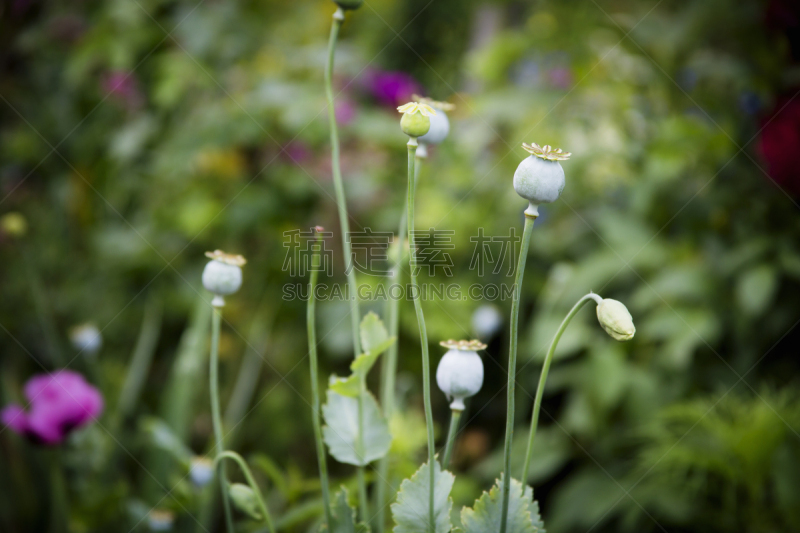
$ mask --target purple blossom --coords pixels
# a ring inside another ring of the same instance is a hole
[[[396,71],[384,71],[372,70],[365,77],[365,84],[367,89],[380,103],[394,107],[400,105],[409,101],[414,93],[420,94],[423,92],[420,84],[412,77],[407,73]]]
[[[117,98],[131,107],[136,107],[140,105],[143,99],[133,72],[121,71],[112,71],[104,76],[102,84],[102,90],[107,94]]]
[[[47,374],[39,374],[29,379],[24,388],[24,394],[30,403],[28,413],[18,404],[7,405],[0,413],[0,421],[14,431],[35,441],[50,445],[59,444],[73,429],[86,425],[100,415],[103,410],[103,399],[99,391],[85,380],[81,374],[68,370],[62,370]]]

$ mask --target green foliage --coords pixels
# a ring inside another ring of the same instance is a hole
[[[339,462],[363,466],[384,456],[389,450],[392,438],[389,429],[388,423],[382,415],[375,399],[370,392],[363,392],[361,397],[363,408],[364,432],[363,436],[364,446],[363,453],[359,453],[359,402],[358,397],[354,398],[341,395],[329,389],[327,396],[328,401],[322,408],[325,424],[323,428],[324,439],[329,451]]]
[[[384,352],[397,340],[393,337],[390,338],[383,323],[376,313],[369,312],[362,321],[360,330],[362,346],[365,352],[356,357],[350,366],[353,373],[348,378],[340,378],[336,376],[331,376],[329,386],[331,390],[341,395],[355,398],[359,396],[361,379],[364,379],[377,361],[380,355]]]
[[[430,496],[429,465],[425,462],[412,477],[403,481],[397,495],[397,501],[391,505],[393,518],[395,522],[394,533],[418,533],[422,531],[428,531],[429,523],[429,500]],[[439,461],[434,461],[434,509],[435,533],[448,533],[452,527],[450,516],[452,505],[450,494],[456,477],[448,471],[442,470]]]
[[[506,532],[511,533],[545,533],[544,525],[539,514],[538,502],[533,500],[533,489],[526,485],[523,492],[523,485],[518,481],[512,478],[509,499],[508,520]],[[471,508],[462,508],[461,519],[464,533],[495,533],[501,520],[502,510],[502,477],[496,483],[489,492],[484,492]]]
[[[349,501],[349,496],[347,488],[343,487],[334,496],[332,504],[332,519],[333,521],[331,531],[334,533],[369,533],[369,527],[362,522],[356,522],[356,512],[355,508],[350,506]],[[323,523],[320,532],[328,532],[327,525]]]

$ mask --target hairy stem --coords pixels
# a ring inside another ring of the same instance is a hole
[[[318,388],[318,367],[317,346],[315,326],[315,310],[316,304],[315,291],[318,275],[317,269],[312,269],[310,273],[308,302],[307,307],[307,332],[310,360],[310,375],[312,394],[312,416],[323,503],[325,518],[328,532],[333,528],[331,513],[328,475],[326,454],[322,434],[322,426],[320,412],[320,398]],[[322,233],[317,231],[317,246],[314,250],[315,255],[319,255],[322,244]]]
[[[451,412],[451,417],[444,455],[442,462],[442,468],[447,469],[449,465],[453,450],[459,426],[459,424],[462,413],[461,409],[453,409]]]
[[[212,334],[209,373],[212,419],[217,456],[225,451],[223,437],[218,385],[218,353],[221,322],[221,312],[220,308],[214,308],[212,315]],[[228,482],[224,463],[217,470],[220,481],[227,530],[230,533],[234,533],[233,520],[227,486]]]
[[[434,499],[435,473],[434,463],[435,457],[435,448],[430,386],[430,365],[427,334],[424,316],[420,301],[419,288],[415,268],[416,251],[414,233],[415,164],[417,144],[417,139],[412,137],[407,144],[408,150],[408,185],[407,214],[410,256],[409,260],[412,295],[420,333],[423,377],[423,394],[426,422],[428,449],[429,483],[429,533],[435,533]]]
[[[215,462],[220,465],[223,460],[227,458],[236,462],[239,466],[246,479],[248,484],[255,494],[260,507],[269,532],[275,532],[274,524],[270,513],[266,505],[261,491],[259,487],[256,483],[251,471],[245,460],[237,453],[232,451],[225,451],[217,455]]]
[[[509,474],[510,470],[511,454],[515,414],[515,384],[518,337],[518,326],[521,289],[529,246],[530,238],[534,224],[535,216],[526,213],[521,246],[517,267],[511,313],[509,348],[507,394],[507,414],[504,451],[504,471],[502,493],[502,510],[500,528],[500,533],[505,533],[507,525],[511,476]]]
[[[528,474],[531,460],[532,460],[534,440],[538,425],[538,421],[545,384],[554,354],[561,337],[572,319],[582,307],[584,304],[593,299],[599,304],[599,296],[593,293],[589,293],[581,298],[572,308],[561,323],[551,343],[545,358],[539,380],[532,413],[530,430],[522,476],[520,479],[523,484],[527,483]]]

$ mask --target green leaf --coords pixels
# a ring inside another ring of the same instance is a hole
[[[386,455],[390,447],[392,439],[389,429],[388,423],[382,415],[375,399],[369,392],[362,393],[364,432],[364,453],[358,453],[359,436],[358,417],[359,419],[358,397],[348,397],[329,389],[327,395],[328,402],[322,408],[326,424],[323,428],[324,439],[332,456],[339,462],[355,465],[363,466]]]
[[[348,504],[349,496],[347,489],[342,486],[340,491],[335,494],[332,504],[332,520],[331,529],[332,533],[369,533],[370,529],[364,522],[356,523],[356,510]],[[323,523],[319,532],[328,532],[327,524]]]
[[[172,457],[188,466],[193,454],[192,452],[163,420],[153,417],[147,417],[140,422],[140,429],[147,437],[153,446],[169,453]]]
[[[393,533],[418,533],[428,531],[429,519],[429,498],[430,494],[429,467],[426,462],[412,477],[403,481],[397,496],[397,501],[391,507],[394,520],[396,524]],[[456,477],[448,471],[442,471],[438,461],[434,461],[434,509],[435,533],[448,533],[451,529],[450,514],[452,506],[452,500],[449,495]]]
[[[387,330],[377,314],[370,312],[363,317],[360,327],[360,332],[362,347],[363,351],[367,353],[375,352],[377,347],[386,342],[389,338]]]
[[[506,533],[545,533],[544,525],[539,514],[538,503],[534,501],[532,488],[526,486],[523,494],[523,486],[519,481],[512,479],[509,497],[508,519]],[[463,507],[461,515],[461,519],[464,533],[495,533],[501,521],[502,507],[502,476],[489,492],[484,492],[471,508]]]
[[[341,395],[353,398],[357,398],[360,392],[359,376],[356,374],[352,374],[346,378],[341,378],[335,375],[331,375],[329,382],[329,389]]]

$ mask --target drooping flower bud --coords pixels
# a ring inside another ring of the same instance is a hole
[[[201,488],[207,485],[214,478],[214,466],[212,461],[206,458],[197,456],[192,458],[191,461],[189,471],[189,475],[192,482],[196,487]]]
[[[616,300],[605,298],[597,306],[596,311],[599,323],[608,334],[617,341],[626,341],[634,337],[635,329],[631,315],[624,304]]]
[[[430,127],[429,131],[418,139],[420,145],[436,145],[445,140],[450,130],[450,126],[446,111],[452,111],[455,107],[452,103],[436,101],[429,98],[413,95],[413,99],[421,103],[426,104],[434,109],[436,113],[430,117]]]
[[[212,305],[216,307],[220,307],[224,306],[224,296],[232,294],[238,291],[242,283],[242,272],[241,268],[246,262],[243,256],[239,255],[227,254],[219,250],[212,252],[206,252],[206,256],[212,259],[205,267],[202,276],[202,280],[204,287],[215,295],[212,301]]]
[[[486,345],[476,340],[470,341],[463,340],[459,341],[450,340],[439,344],[449,351],[443,356],[437,368],[436,377],[438,386],[451,401],[450,407],[454,410],[464,410],[464,399],[473,396],[479,391],[483,384],[484,370],[482,361],[477,351],[485,349]]]
[[[401,120],[401,129],[406,135],[416,138],[423,136],[430,130],[431,125],[431,121],[430,117],[436,115],[436,111],[427,104],[415,102],[409,102],[397,108],[399,112],[403,113]]]
[[[557,200],[563,190],[565,183],[564,172],[559,161],[566,160],[570,157],[571,153],[552,148],[548,145],[541,147],[535,143],[528,145],[523,142],[523,148],[532,155],[521,162],[515,173],[513,183],[515,191],[522,197],[530,202],[530,206],[525,213],[534,216],[538,216],[538,204],[547,203]]]
[[[231,500],[236,508],[250,517],[256,520],[261,520],[262,516],[260,511],[257,497],[250,486],[240,483],[233,483],[229,485],[228,489]]]

